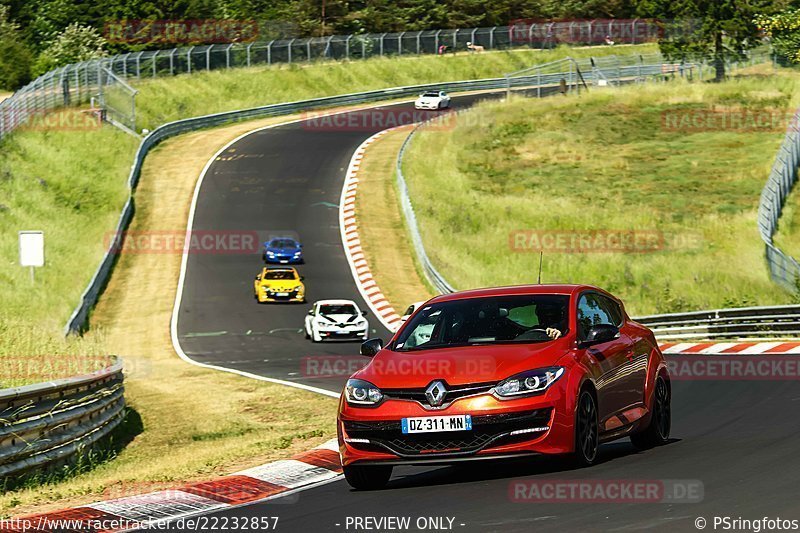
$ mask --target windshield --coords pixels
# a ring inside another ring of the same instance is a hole
[[[265,274],[265,279],[276,280],[290,280],[295,279],[294,271],[285,270],[283,271],[267,271],[266,276]]]
[[[324,305],[320,305],[319,309],[319,313],[323,315],[333,315],[337,314],[348,315],[353,315],[357,314],[357,310],[353,305],[347,304],[326,304]]]
[[[422,97],[439,97],[439,93],[435,92],[427,92],[422,94]]]
[[[276,239],[269,242],[269,247],[276,248],[296,248],[296,242],[292,240],[288,239]]]
[[[425,306],[408,324],[396,341],[394,350],[403,351],[483,344],[516,343],[532,343],[549,341],[550,337],[545,332],[545,328],[555,328],[566,334],[567,324],[569,295],[542,294],[487,297],[451,301]]]

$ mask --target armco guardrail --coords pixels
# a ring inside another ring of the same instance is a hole
[[[401,87],[285,103],[209,115],[176,121],[162,125],[150,132],[141,142],[137,150],[128,180],[131,192],[136,188],[144,159],[154,146],[165,139],[187,132],[237,121],[283,115],[332,107],[366,103],[412,96],[433,88],[446,90],[453,93],[530,87],[537,82],[555,86],[565,76],[569,76],[568,86],[573,87],[577,79],[574,73],[562,72],[550,72],[546,74],[516,77],[510,80],[506,78],[497,78],[440,83]],[[135,200],[131,194],[120,216],[115,236],[111,241],[98,269],[82,295],[81,300],[65,326],[65,334],[77,333],[83,330],[91,310],[108,280],[115,261],[115,250],[120,249],[124,234],[135,212]],[[646,56],[653,59],[657,58],[660,62],[640,66],[639,73],[655,74],[661,71],[661,56]]]
[[[773,240],[784,203],[797,180],[800,160],[800,127],[800,112],[796,112],[792,118],[787,133],[777,154],[767,181],[762,191],[758,212],[758,225],[760,234],[765,244],[765,254],[771,278],[789,291],[796,292],[800,289],[800,266],[796,260],[775,246]]]
[[[524,22],[511,26],[431,30],[375,34],[361,34],[204,45],[164,50],[142,51],[89,60],[55,69],[37,78],[0,104],[0,138],[28,120],[31,115],[59,107],[88,102],[93,98],[103,101],[110,116],[128,128],[135,129],[135,116],[129,108],[134,94],[120,81],[126,78],[140,79],[242,67],[323,60],[349,60],[398,55],[441,54],[443,45],[447,51],[466,51],[468,42],[487,49],[528,48],[554,48],[557,44],[590,45],[604,44],[604,37],[609,34],[616,43],[634,44],[657,40],[663,31],[656,21],[637,19],[633,20],[594,20],[563,22]],[[121,39],[126,35],[125,21],[119,21]],[[106,94],[117,92],[116,104]],[[107,28],[113,30],[115,23],[109,20]]]
[[[0,390],[0,478],[19,475],[35,469],[69,460],[106,435],[124,419],[124,408],[122,362],[117,358],[107,368],[89,375],[4,390]]]
[[[654,315],[639,317],[635,320],[651,328],[659,340],[687,339],[707,339],[730,338],[759,337],[757,338],[795,336],[800,334],[800,305],[785,305],[787,306],[734,308],[673,314]]]

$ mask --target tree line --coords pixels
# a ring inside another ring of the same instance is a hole
[[[108,27],[120,21],[254,21],[259,24],[259,38],[272,38],[411,31],[430,29],[508,25],[516,20],[542,20],[632,18],[680,19],[693,21],[691,36],[682,31],[680,37],[661,40],[662,51],[676,57],[704,55],[721,62],[726,55],[737,54],[757,44],[766,34],[783,43],[781,51],[789,57],[797,57],[798,27],[800,0],[492,0],[266,0],[0,0],[0,88],[8,90],[20,87],[34,77],[60,65],[111,54],[200,43],[171,43],[163,39],[108,39]]]

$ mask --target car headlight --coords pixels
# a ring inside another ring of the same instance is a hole
[[[274,252],[270,251],[268,251],[265,253],[269,256],[273,256],[275,255]]]
[[[300,251],[298,251],[294,253],[294,256],[298,256],[301,255],[302,252]]]
[[[355,326],[359,327],[363,327],[367,325],[367,321],[365,319],[361,319],[357,321],[356,320]]]
[[[345,396],[348,403],[356,405],[376,405],[382,401],[383,395],[379,388],[372,384],[366,381],[357,379],[349,379],[346,384],[345,391]]]
[[[293,290],[298,292],[303,290],[303,286],[301,285],[297,285]]]
[[[564,367],[547,367],[524,372],[511,377],[500,382],[495,388],[495,393],[501,397],[511,397],[528,394],[533,394],[542,392],[546,390],[564,374]]]

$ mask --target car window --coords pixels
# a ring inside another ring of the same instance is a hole
[[[612,321],[611,323],[617,327],[621,327],[623,323],[623,314],[619,304],[610,298],[602,295],[597,296],[599,302],[607,312]]]
[[[430,349],[478,344],[525,343],[546,342],[551,340],[544,328],[554,327],[566,334],[568,326],[567,313],[569,299],[568,295],[550,294],[532,294],[483,297],[454,300],[427,305],[417,311],[395,341],[393,349],[401,351],[424,348]]]
[[[265,274],[265,279],[278,280],[290,280],[295,279],[294,272],[290,271],[267,271],[266,276]]]
[[[325,304],[319,306],[319,313],[325,315],[336,315],[340,314],[347,315],[354,315],[358,313],[358,312],[354,306],[349,304]]]
[[[593,326],[601,324],[617,325],[617,321],[607,298],[595,293],[587,293],[580,296],[577,310],[578,334],[580,339],[584,339],[589,330]]]

